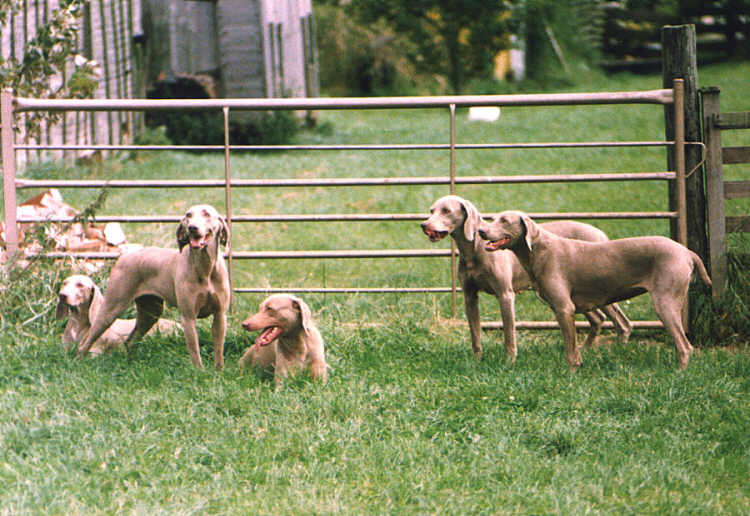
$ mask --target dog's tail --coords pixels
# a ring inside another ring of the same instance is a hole
[[[700,257],[694,252],[690,251],[691,255],[694,265],[694,273],[696,269],[701,279],[705,285],[710,287],[713,284]]]

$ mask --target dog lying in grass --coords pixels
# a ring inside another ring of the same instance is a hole
[[[304,301],[296,296],[285,294],[275,294],[262,301],[258,312],[243,321],[242,326],[247,332],[262,331],[257,337],[253,346],[247,349],[239,361],[240,368],[256,367],[261,368],[273,367],[275,381],[278,387],[286,376],[309,369],[312,377],[325,382],[327,377],[327,366],[324,354],[324,344],[321,334],[313,322],[310,309]]]
[[[72,275],[64,280],[59,292],[56,310],[56,316],[57,320],[68,319],[62,338],[62,342],[66,350],[70,350],[88,336],[91,324],[103,304],[104,298],[99,288],[90,277],[83,275]],[[100,355],[119,347],[123,344],[135,326],[135,319],[117,319],[93,344],[89,350],[89,354]],[[160,318],[157,323],[148,334],[152,335],[156,332],[167,334],[175,332],[180,328],[175,322]]]

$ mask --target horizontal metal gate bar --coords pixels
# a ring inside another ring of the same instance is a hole
[[[369,221],[420,221],[426,219],[429,214],[411,213],[401,214],[300,214],[236,215],[232,217],[233,222],[346,222]],[[528,213],[531,218],[540,220],[581,219],[644,219],[677,218],[677,212],[671,211],[657,211],[655,212],[573,212],[557,213],[553,212],[539,213]],[[101,223],[113,222],[126,223],[156,223],[167,222],[172,223],[179,222],[183,217],[172,215],[136,216],[120,216],[96,215],[95,221]],[[73,222],[75,217],[19,217],[18,222],[23,223],[46,222]],[[491,213],[486,213],[482,216],[489,220],[497,214]]]
[[[449,293],[453,290],[449,287],[343,287],[339,288],[335,287],[314,287],[310,288],[300,287],[282,288],[243,287],[233,289],[238,293],[259,293],[263,294],[282,293],[328,293],[332,294],[351,293]],[[460,292],[461,288],[456,290]]]
[[[516,321],[515,327],[522,329],[537,329],[539,330],[546,329],[553,330],[551,329],[559,330],[560,328],[556,321]],[[631,321],[633,329],[659,329],[663,328],[663,324],[658,321]],[[503,329],[503,322],[485,322],[480,324],[483,330],[498,330]],[[585,321],[575,321],[576,329],[588,329],[589,323]],[[611,321],[604,321],[602,328],[607,329],[615,328]]]
[[[442,108],[452,105],[456,107],[489,106],[542,106],[636,104],[672,104],[674,100],[673,88],[643,91],[583,93],[436,96],[424,97],[353,97],[309,98],[244,98],[222,99],[42,99],[14,97],[14,111],[68,110],[73,111],[130,111],[153,110],[219,110],[226,107],[235,110],[311,110],[334,109],[407,109]]]
[[[232,257],[236,259],[300,259],[355,258],[395,258],[418,257],[435,257],[450,256],[450,249],[407,249],[385,250],[323,250],[301,251],[232,251]],[[51,252],[37,256],[55,259],[69,258],[86,259],[117,259],[122,253],[114,252],[84,252],[80,253],[58,252]]]
[[[450,256],[451,252],[450,249],[395,249],[387,250],[379,249],[377,250],[317,250],[295,251],[233,251],[233,257],[240,259],[277,259],[281,258],[292,259],[315,259],[338,258],[395,258],[418,257],[435,257]]]
[[[371,151],[378,150],[447,150],[451,148],[450,144],[351,144],[319,145],[315,144],[303,145],[230,145],[226,147],[231,151],[340,151],[363,150]],[[669,146],[675,143],[667,141],[629,141],[627,142],[547,142],[525,143],[477,143],[455,144],[454,148],[468,150],[566,148],[619,147],[646,147]],[[111,151],[115,150],[134,151],[163,151],[168,150],[191,151],[218,151],[226,149],[224,145],[108,145],[104,144],[92,145],[57,145],[28,144],[15,146],[15,150],[94,150]]]
[[[434,177],[354,178],[284,179],[232,179],[229,184],[233,187],[302,187],[323,186],[332,187],[377,186],[432,185],[444,185],[452,183],[450,178],[438,176]],[[616,173],[560,175],[474,176],[455,177],[454,184],[509,184],[532,183],[553,183],[610,181],[661,180],[670,180],[675,178],[675,172],[646,172],[642,173]],[[140,188],[148,187],[155,188],[195,188],[226,187],[226,180],[215,179],[186,181],[182,180],[41,180],[17,179],[16,184],[17,188]]]

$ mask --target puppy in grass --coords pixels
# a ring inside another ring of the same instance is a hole
[[[260,331],[253,346],[249,347],[238,362],[241,369],[252,367],[261,368],[273,367],[275,381],[278,387],[287,376],[309,369],[311,377],[325,381],[327,377],[327,365],[324,354],[324,343],[321,335],[314,323],[308,305],[300,298],[287,294],[275,294],[262,301],[258,312],[243,321],[242,326],[248,332]]]

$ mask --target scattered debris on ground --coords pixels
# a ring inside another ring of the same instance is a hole
[[[96,252],[115,252],[120,253],[131,250],[134,246],[127,243],[125,235],[119,223],[110,222],[103,225],[90,222],[85,225],[79,218],[80,212],[64,202],[58,189],[50,189],[19,204],[17,213],[18,225],[19,251],[27,258],[42,252],[45,239],[55,246],[48,251],[73,253]],[[3,247],[0,263],[7,263],[5,225],[0,220],[0,243]],[[90,273],[101,267],[101,263],[81,261],[81,267]],[[50,222],[51,219],[70,218],[74,220],[61,222]],[[42,227],[44,238],[34,237]],[[48,222],[38,222],[39,218]],[[24,259],[18,262],[23,266]],[[30,219],[34,222],[22,222]]]

